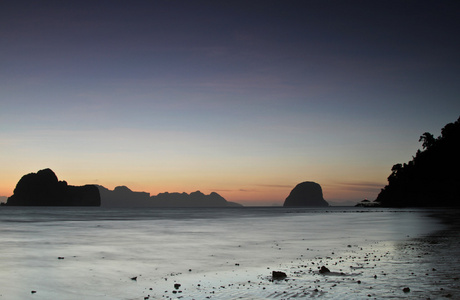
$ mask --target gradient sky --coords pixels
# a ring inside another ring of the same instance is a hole
[[[427,130],[437,136],[444,125],[457,119],[460,114],[460,1],[450,1],[131,1],[6,1],[0,3],[0,195],[10,196],[18,180],[25,174],[47,168],[54,170],[58,177],[72,185],[101,184],[111,189],[118,185],[153,194],[164,192],[216,191],[228,200],[248,205],[281,204],[295,185],[303,180],[321,183],[326,201],[344,203],[374,198],[385,184],[393,164],[407,162],[421,146],[417,138]]]

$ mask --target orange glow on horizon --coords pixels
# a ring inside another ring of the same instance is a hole
[[[342,178],[349,178],[347,173],[335,172],[331,169],[330,173],[334,173],[336,177],[319,176],[320,172],[316,171],[317,177],[306,173],[302,176],[296,170],[292,170],[291,174],[284,170],[285,176],[280,175],[282,170],[276,172],[278,177],[259,176],[254,172],[246,174],[242,170],[241,175],[235,172],[213,177],[214,173],[211,172],[194,176],[186,172],[170,173],[151,172],[147,170],[95,170],[74,169],[68,167],[51,167],[57,176],[59,180],[64,180],[70,185],[98,184],[112,190],[117,186],[123,185],[136,192],[147,192],[152,196],[166,192],[189,193],[199,191],[205,194],[216,192],[227,200],[245,205],[261,205],[265,206],[282,205],[292,189],[299,183],[305,181],[315,181],[322,186],[324,199],[329,202],[353,201],[358,202],[365,198],[370,199],[375,199],[380,191],[385,186],[387,174],[385,170],[375,174],[363,174],[369,178],[378,178],[372,182],[356,179],[352,181],[347,181]],[[43,167],[25,170],[17,169],[14,174],[0,174],[0,196],[8,197],[12,195],[18,181],[25,175],[43,169]],[[314,174],[315,170],[312,166],[309,173]]]

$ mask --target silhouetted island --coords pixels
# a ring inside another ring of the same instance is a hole
[[[49,168],[25,175],[19,180],[12,196],[6,199],[6,203],[1,202],[1,205],[14,206],[96,206],[120,208],[153,207],[240,207],[243,205],[227,201],[221,196],[213,191],[209,196],[197,191],[189,194],[185,193],[161,193],[156,196],[151,196],[146,192],[137,192],[131,191],[127,186],[118,186],[112,191],[102,186],[93,185],[75,186],[68,185],[66,181],[59,181],[54,172]]]
[[[460,202],[460,117],[456,122],[447,124],[441,131],[441,136],[435,139],[431,133],[425,132],[419,139],[422,143],[423,151],[418,150],[415,156],[412,160],[407,163],[394,165],[391,170],[392,172],[388,178],[388,184],[381,191],[375,201],[384,207],[460,207]]]
[[[286,207],[326,207],[330,205],[323,199],[322,189],[318,183],[312,182],[302,182],[295,187],[290,193],[286,199],[283,206]]]
[[[8,198],[5,205],[12,206],[100,206],[101,202],[98,188],[94,185],[76,186],[68,185],[66,181],[59,181],[54,172],[50,169],[45,169],[37,172],[24,175],[17,184],[12,196]]]
[[[189,194],[185,193],[161,193],[156,196],[150,196],[150,194],[145,192],[137,192],[131,191],[127,186],[118,186],[112,191],[102,186],[98,186],[101,196],[102,207],[154,207],[235,207],[241,206],[243,205],[227,201],[220,195],[214,192],[208,195],[203,194],[199,191],[193,192]]]
[[[242,205],[233,202],[229,202],[217,193],[213,192],[208,195],[206,195],[199,191],[197,191],[189,194],[185,193],[161,193],[156,196],[151,197],[156,206],[163,207],[237,207]]]
[[[365,199],[361,201],[354,206],[359,207],[377,207],[381,205],[379,203],[374,201],[372,202],[369,200]]]
[[[98,185],[99,190],[101,197],[101,206],[104,207],[148,207],[150,202],[150,194],[146,192],[135,192],[131,190],[125,186],[120,186],[116,187],[113,191],[106,188],[102,186]]]

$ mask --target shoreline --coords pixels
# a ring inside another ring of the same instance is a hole
[[[357,211],[357,215],[339,214],[343,228],[328,227],[330,214],[299,214],[263,223],[263,227],[254,229],[254,233],[266,234],[259,236],[231,236],[232,231],[245,229],[238,224],[253,224],[251,215],[230,222],[231,218],[221,219],[216,223],[208,219],[189,219],[178,224],[175,218],[151,222],[135,221],[111,222],[89,221],[85,218],[63,222],[57,218],[60,232],[85,236],[91,228],[91,236],[104,235],[126,229],[122,236],[114,235],[100,243],[92,238],[82,245],[74,238],[63,241],[61,236],[49,229],[54,224],[38,221],[39,229],[48,239],[39,238],[43,252],[31,252],[16,263],[15,276],[24,281],[12,281],[0,291],[0,298],[43,299],[61,298],[69,299],[257,299],[323,298],[328,299],[419,299],[460,298],[459,266],[460,262],[460,211],[429,210],[421,214],[404,211],[404,214],[364,215]],[[194,248],[178,250],[179,257],[154,252],[155,244],[163,241],[172,249],[186,245]],[[154,228],[159,221],[166,229],[173,225],[179,225],[170,234],[163,233],[156,243],[145,229]],[[206,252],[202,245],[180,240],[206,236],[212,233],[214,237],[209,245],[217,246]],[[28,231],[37,227],[26,218],[19,218],[20,229]],[[301,234],[307,226],[318,222],[324,227],[315,227],[314,234]],[[286,272],[287,278],[273,281],[272,271]],[[297,228],[294,235],[284,233],[290,227],[281,224],[285,221]],[[329,235],[329,239],[321,239],[321,231],[325,234],[331,230],[339,235]],[[143,228],[140,240],[129,235]],[[6,229],[17,230],[15,224],[6,221]],[[275,232],[266,225],[284,228]],[[29,236],[23,237],[24,245],[30,244]],[[324,265],[330,272],[318,272]],[[5,273],[4,281],[8,282],[10,274]],[[364,227],[372,221],[375,228]],[[224,242],[222,236],[229,236]],[[120,242],[121,237],[129,238]],[[265,216],[262,220],[271,220]],[[80,247],[83,252],[74,249]]]
[[[304,259],[302,256],[288,263],[263,268],[234,268],[230,271],[210,272],[206,274],[176,274],[165,280],[162,292],[155,292],[158,288],[144,289],[142,299],[279,299],[302,298],[344,299],[348,298],[359,299],[432,299],[447,298],[460,299],[460,225],[460,210],[430,214],[430,217],[437,218],[447,227],[427,235],[395,241],[369,241],[362,245],[348,245],[343,249],[334,249],[327,253],[318,254],[313,258]],[[287,273],[287,278],[282,280],[274,280],[271,275],[271,271],[281,271]],[[324,273],[319,271],[323,265],[331,271]],[[173,284],[181,284],[179,289],[173,288]]]

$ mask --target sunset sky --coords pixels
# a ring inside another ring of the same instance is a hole
[[[438,136],[442,127],[460,117],[460,5],[459,1],[201,1],[6,1],[0,3],[0,196],[11,196],[18,180],[25,174],[49,167],[71,185],[99,184],[111,189],[119,185],[154,195],[163,192],[217,192],[228,200],[248,205],[266,205],[281,204],[295,185],[303,181],[315,181],[322,186],[325,200],[335,204],[374,198],[385,184],[393,164],[408,162],[420,147],[419,136],[428,131]]]

